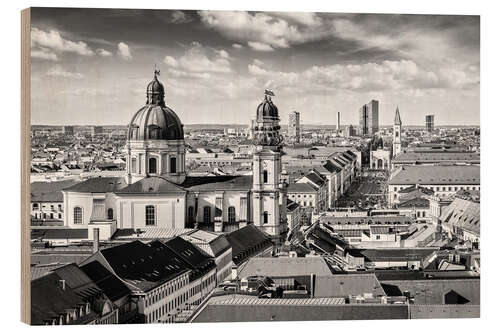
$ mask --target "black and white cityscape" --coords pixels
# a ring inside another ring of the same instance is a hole
[[[480,16],[317,13],[56,8],[31,8],[31,257],[31,325],[50,325],[397,319],[480,318]]]

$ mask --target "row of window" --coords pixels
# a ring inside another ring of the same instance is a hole
[[[35,213],[34,216],[35,219],[54,219],[55,217],[54,213],[48,213],[50,214],[44,213]],[[57,213],[57,219],[62,219],[62,215],[61,213]]]
[[[426,186],[426,187],[435,191],[447,191],[451,192],[451,191],[468,190],[479,190],[479,186],[447,186],[449,187],[444,186],[440,187],[441,186]],[[395,186],[394,189],[394,191],[396,191],[404,189],[406,187],[399,187]]]
[[[32,204],[32,209],[34,210],[46,208],[48,207],[44,204],[40,204],[35,202],[35,203]],[[62,204],[58,204],[57,207],[58,210],[61,211],[62,211]],[[55,210],[55,206],[54,204],[50,204],[50,208],[51,210]]]
[[[148,160],[148,173],[153,174],[159,173],[158,172],[158,158],[156,157],[150,157]],[[170,157],[170,173],[176,173],[177,171],[177,161],[176,157]],[[131,161],[131,171],[132,173],[136,173],[138,169],[137,166],[138,165],[137,160],[134,156]]]
[[[212,221],[212,210],[211,206],[204,206],[203,209],[203,222],[206,223],[211,223]],[[236,222],[236,210],[234,206],[229,206],[227,210],[228,222]],[[193,206],[189,206],[188,209],[188,222],[190,223],[194,223],[195,221],[195,209]]]
[[[83,222],[83,217],[84,211],[82,207],[78,206],[75,206],[73,210],[73,223],[76,224],[82,224]],[[114,213],[112,208],[108,208],[107,213],[107,218],[111,220],[114,218]]]

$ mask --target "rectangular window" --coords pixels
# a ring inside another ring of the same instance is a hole
[[[155,207],[151,205],[147,205],[149,206],[146,206],[145,211],[146,225],[150,226],[155,225]]]

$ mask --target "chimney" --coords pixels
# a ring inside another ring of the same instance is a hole
[[[99,228],[94,228],[93,231],[93,253],[95,253],[99,251]]]
[[[65,290],[65,285],[66,287],[65,280],[62,279],[58,281],[61,283],[61,287],[64,292]]]
[[[234,265],[233,265],[231,269],[231,279],[234,280],[238,278],[238,266]]]
[[[311,274],[310,277],[310,298],[314,298],[315,279],[315,274]]]

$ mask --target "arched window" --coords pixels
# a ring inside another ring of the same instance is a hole
[[[267,170],[264,170],[263,173],[263,182],[266,183],[268,182],[268,174]]]
[[[234,206],[230,206],[229,208],[228,206],[228,222],[236,222],[236,213],[235,208]]]
[[[266,210],[263,214],[263,224],[267,224],[268,222],[268,213]]]
[[[172,173],[176,173],[177,171],[176,157],[171,157],[170,160],[170,172]]]
[[[74,224],[82,224],[83,222],[83,209],[80,207],[74,207]]]
[[[108,208],[107,213],[108,219],[111,220],[113,219],[113,210],[112,208]]]
[[[188,209],[188,222],[190,223],[194,223],[195,221],[194,207],[193,206],[189,206]]]
[[[155,225],[155,208],[153,205],[149,205],[145,207],[145,213],[146,225],[148,226]]]
[[[397,137],[399,137],[399,133],[397,130],[395,133],[396,138]]]
[[[155,158],[149,158],[149,173],[157,173],[157,159]]]
[[[209,206],[205,206],[203,209],[203,222],[206,223],[210,223],[211,221],[211,207]]]

